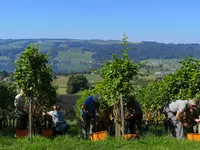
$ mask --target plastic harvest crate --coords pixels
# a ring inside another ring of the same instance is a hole
[[[96,132],[90,135],[90,139],[93,141],[95,141],[104,140],[107,136],[107,131],[99,131],[101,132]]]
[[[200,141],[200,134],[196,133],[190,133],[188,134],[187,135],[187,139],[191,141]]]

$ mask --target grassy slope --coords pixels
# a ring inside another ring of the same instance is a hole
[[[57,58],[55,59],[59,61],[59,63],[58,68],[62,70],[66,70],[67,69],[69,71],[73,70],[74,71],[78,71],[87,70],[87,69],[92,67],[92,64],[89,62],[92,61],[92,53],[90,52],[86,52],[82,53],[81,51],[64,51],[59,53]],[[70,60],[70,64],[69,62]]]

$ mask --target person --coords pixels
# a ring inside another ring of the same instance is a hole
[[[66,134],[69,128],[69,126],[67,122],[66,122],[64,118],[64,113],[59,109],[61,108],[59,104],[54,104],[53,107],[53,111],[51,111],[44,113],[43,111],[43,115],[47,115],[46,114],[51,116],[54,124],[53,129],[53,135],[61,135]]]
[[[141,106],[139,102],[133,97],[131,97],[129,101],[125,104],[125,119],[126,129],[126,133],[133,134],[137,134],[139,136],[143,135],[142,134],[142,122],[143,114]]]
[[[95,96],[91,96],[87,97],[87,98],[83,104],[81,110],[81,130],[82,138],[86,139],[90,137],[88,136],[95,132],[95,126],[96,128],[95,124],[96,110],[96,104],[98,104],[100,99],[98,95],[93,95]],[[89,129],[89,133],[88,135],[88,131]]]
[[[21,90],[18,92],[20,93],[15,96],[14,105],[16,109],[15,108],[16,115],[17,113],[16,124],[16,129],[19,130],[25,130],[27,126],[28,122],[28,108],[25,102],[24,94],[23,90]]]
[[[164,107],[164,111],[166,114],[168,121],[170,132],[171,137],[174,137],[178,139],[183,139],[185,138],[184,134],[184,130],[183,127],[186,126],[184,127],[188,126],[188,122],[183,120],[183,114],[186,113],[186,120],[189,119],[199,123],[200,119],[195,119],[190,116],[190,111],[191,109],[195,109],[199,104],[199,99],[192,99],[190,100],[177,100],[172,102],[168,104]]]

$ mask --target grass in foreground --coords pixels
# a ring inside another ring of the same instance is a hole
[[[117,139],[114,137],[109,137],[103,141],[99,141],[95,142],[81,139],[79,133],[80,129],[77,125],[77,120],[66,120],[70,124],[70,128],[69,132],[70,136],[59,136],[53,139],[47,138],[40,136],[33,136],[31,143],[28,139],[28,137],[19,139],[13,137],[13,131],[6,129],[3,131],[7,136],[4,134],[0,134],[0,149],[5,150],[5,149],[16,150],[16,149],[23,150],[60,150],[98,150],[114,150],[118,149],[123,150],[179,150],[200,150],[200,142],[193,142],[186,140],[180,140],[168,137],[164,132],[162,127],[157,127],[159,128],[152,127],[150,131],[146,132],[144,137],[138,140],[129,140]]]
[[[76,150],[74,149],[81,150],[93,150],[97,149],[104,150],[112,150],[116,149],[125,150],[134,149],[143,150],[178,150],[189,149],[193,150],[200,149],[200,143],[196,142],[192,142],[185,140],[178,140],[170,138],[169,138],[165,136],[160,137],[151,135],[148,135],[142,139],[134,141],[129,140],[129,141],[122,140],[118,140],[114,138],[108,138],[108,139],[104,141],[100,141],[96,142],[83,140],[78,137],[74,137],[62,136],[56,138],[52,140],[47,138],[37,136],[33,137],[33,138],[32,142],[29,142],[28,138],[20,139],[9,138],[1,137],[0,140],[0,149],[18,149],[23,150],[27,149],[36,150],[46,150],[44,149],[53,150],[57,149],[61,150],[65,150],[67,149]]]

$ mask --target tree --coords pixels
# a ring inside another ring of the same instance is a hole
[[[67,87],[66,92],[72,94],[76,93],[81,90],[86,89],[90,86],[88,86],[88,81],[86,77],[83,75],[75,75],[77,76],[71,75],[73,76],[70,76],[67,83]]]
[[[19,60],[16,60],[15,63],[16,68],[14,72],[14,81],[18,88],[23,90],[25,95],[25,99],[28,103],[28,98],[32,97],[32,103],[37,111],[35,115],[38,114],[40,117],[42,109],[43,110],[49,108],[52,104],[56,102],[57,96],[56,89],[52,83],[53,79],[53,75],[51,67],[48,63],[49,59],[49,58],[48,54],[43,54],[39,51],[38,46],[39,45],[29,45],[20,56]]]
[[[140,65],[136,64],[133,63],[133,61],[128,59],[127,49],[128,51],[129,49],[127,46],[128,42],[127,41],[128,36],[124,35],[123,42],[124,47],[121,52],[122,52],[122,56],[120,57],[119,57],[115,54],[112,55],[113,60],[111,61],[106,61],[106,62],[100,69],[100,74],[103,79],[103,81],[97,84],[95,88],[96,88],[100,95],[101,95],[102,99],[100,106],[100,108],[102,111],[114,106],[114,113],[116,122],[115,122],[117,127],[116,130],[116,136],[120,136],[120,132],[122,124],[121,125],[122,120],[120,119],[121,115],[120,110],[120,95],[124,96],[123,97],[123,103],[124,103],[129,100],[127,99],[130,97],[134,95],[134,89],[133,85],[131,81],[133,77],[133,76],[137,75]]]
[[[13,84],[3,81],[4,82],[0,82],[0,96],[1,94],[0,99],[0,109],[4,110],[8,110],[8,111],[13,109],[14,107],[14,100],[16,93],[16,89]]]

